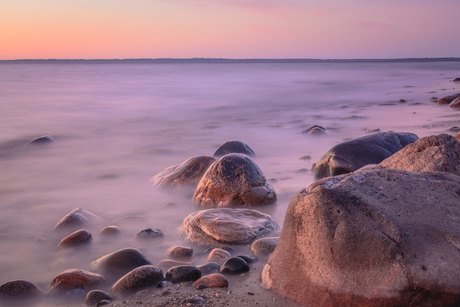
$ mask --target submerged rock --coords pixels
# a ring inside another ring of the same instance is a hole
[[[166,257],[171,258],[179,258],[177,259],[191,258],[193,255],[193,248],[189,247],[180,246],[176,245],[169,248],[168,249],[165,254]]]
[[[100,302],[101,301],[105,300],[109,301],[109,302],[114,300],[116,298],[115,297],[103,291],[99,290],[93,290],[89,292],[88,292],[86,296],[85,303],[88,306],[94,306]]]
[[[443,97],[438,99],[437,103],[440,104],[449,104],[454,100],[460,97],[460,93],[456,94],[455,94]]]
[[[76,208],[69,213],[65,216],[58,222],[54,228],[55,231],[68,231],[83,227],[89,224],[89,223],[100,219],[98,216],[91,213],[84,209],[80,208]]]
[[[188,186],[196,186],[210,165],[216,160],[214,157],[206,156],[197,156],[189,159],[178,165],[172,166],[162,171],[151,179],[152,184],[159,187],[166,188]]]
[[[192,286],[198,288],[196,289],[215,288],[227,288],[228,286],[228,281],[224,275],[218,273],[214,273],[200,278],[193,283]]]
[[[211,209],[194,212],[185,218],[179,230],[185,235],[188,240],[198,245],[219,246],[230,244],[248,244],[260,237],[269,235],[279,230],[279,225],[268,215],[252,209],[238,209],[221,208],[217,209]]]
[[[318,125],[314,125],[303,131],[301,132],[304,133],[305,133],[309,135],[320,135],[327,134],[326,129],[323,127]]]
[[[167,280],[173,283],[179,283],[189,281],[194,281],[200,278],[201,276],[201,272],[197,267],[193,266],[177,266],[170,268],[166,273],[166,277],[165,275],[166,280]]]
[[[119,227],[115,226],[107,226],[100,231],[100,235],[105,236],[115,236],[119,234],[120,232],[120,231]]]
[[[28,143],[27,145],[44,145],[54,143],[55,141],[51,136],[47,135],[43,136],[36,138]]]
[[[74,232],[66,237],[62,240],[60,242],[58,245],[58,248],[74,247],[79,245],[86,244],[90,243],[92,239],[92,236],[88,230],[84,229],[81,229]]]
[[[277,195],[269,183],[260,169],[250,157],[242,154],[228,154],[219,159],[210,166],[200,181],[193,196],[193,200],[194,204],[217,207],[223,207],[239,205],[247,206],[254,205],[263,205],[272,203],[276,201]]]
[[[148,228],[149,229],[145,229],[138,232],[136,236],[139,239],[143,239],[141,240],[147,239],[151,239],[160,238],[164,237],[164,235],[160,229],[156,229]]]
[[[4,283],[0,287],[0,306],[2,301],[27,301],[36,299],[44,296],[44,292],[37,287],[37,286],[30,282],[25,280],[15,280]]]
[[[365,168],[350,174],[320,180],[295,195],[289,205],[278,245],[269,258],[261,275],[261,285],[301,304],[313,307],[332,306],[458,306],[460,302],[460,210],[459,202],[460,177],[446,172],[411,172],[395,169],[383,169],[377,166]]]
[[[144,265],[133,270],[129,272],[118,280],[112,287],[111,292],[113,294],[121,297],[133,294],[137,292],[146,288],[157,286],[163,279],[163,271],[157,268],[152,265]]]
[[[78,290],[82,290],[87,291],[92,289],[107,281],[106,277],[98,274],[83,270],[77,269],[70,269],[62,272],[55,277],[52,281],[49,288],[49,294],[56,295],[65,295],[69,291]]]
[[[459,108],[460,106],[460,98],[456,98],[456,99],[452,101],[449,105],[449,107]]]
[[[334,146],[320,158],[315,165],[314,171],[315,181],[325,177],[333,176],[352,172],[368,164],[377,164],[381,162],[403,148],[407,145],[419,139],[414,133],[400,133],[384,132],[358,138],[340,143]]]
[[[219,147],[213,155],[215,157],[221,157],[228,154],[232,153],[236,153],[243,154],[250,156],[255,156],[255,152],[245,143],[238,141],[227,141]]]

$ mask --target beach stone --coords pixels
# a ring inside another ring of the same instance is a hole
[[[352,172],[368,164],[377,164],[418,139],[416,135],[412,133],[402,133],[384,132],[358,138],[340,143],[334,146],[320,158],[315,165],[314,172],[315,181],[323,178]]]
[[[250,264],[257,261],[258,259],[257,257],[253,257],[246,255],[240,255],[236,256],[244,260],[248,264]]]
[[[143,239],[141,240],[147,239],[151,239],[160,238],[164,237],[164,235],[160,229],[156,229],[148,228],[149,229],[145,229],[138,232],[136,236],[139,239]]]
[[[69,213],[65,216],[58,222],[54,228],[55,231],[68,231],[77,229],[87,225],[91,222],[100,219],[98,216],[93,214],[82,208],[76,208]]]
[[[120,232],[120,231],[119,227],[115,226],[107,226],[100,231],[100,235],[107,236],[114,236],[119,234]]]
[[[460,78],[456,78],[451,81],[455,82],[460,82]]]
[[[226,262],[225,261],[231,257],[231,255],[229,252],[219,248],[214,248],[210,253],[207,258],[207,262],[214,262],[219,264],[220,265],[221,265]]]
[[[395,169],[383,169],[378,166],[369,166],[353,173],[320,180],[295,195],[289,204],[278,245],[267,261],[260,278],[262,286],[298,303],[312,307],[335,306],[458,306],[460,302],[460,210],[459,202],[460,177],[449,173],[441,172],[412,172]]]
[[[157,286],[163,279],[163,271],[157,268],[152,265],[145,265],[137,268],[131,271],[122,277],[112,286],[111,291],[112,294],[118,297],[121,297],[133,294],[137,292],[146,288]]]
[[[175,284],[175,283],[179,283],[189,281],[194,281],[200,278],[201,276],[201,271],[195,266],[177,266],[169,269],[166,273],[165,279]]]
[[[193,255],[193,248],[189,247],[180,246],[176,245],[169,248],[167,250],[165,254],[166,257],[169,258],[180,258],[178,259],[191,258]]]
[[[58,245],[58,248],[62,248],[73,247],[84,244],[87,244],[91,242],[92,238],[92,236],[88,230],[84,229],[81,229],[74,232],[62,239]]]
[[[167,270],[172,267],[177,266],[188,266],[192,265],[191,262],[185,262],[168,259],[164,259],[166,260],[163,260],[157,265],[161,268],[163,268]]]
[[[273,252],[276,247],[277,243],[278,243],[279,237],[266,237],[257,240],[252,243],[251,248],[251,252],[256,256],[267,256]]]
[[[88,271],[77,269],[70,269],[62,272],[57,275],[52,281],[50,285],[48,293],[54,295],[64,295],[68,296],[67,292],[71,291],[78,290],[88,291],[102,284],[107,281],[106,277],[99,274],[93,273]]]
[[[216,152],[212,155],[215,157],[221,157],[228,154],[232,153],[236,153],[243,154],[250,156],[255,156],[255,152],[245,143],[238,141],[228,141],[224,143],[215,151]]]
[[[196,186],[208,168],[216,159],[210,156],[196,156],[189,159],[178,165],[172,166],[165,169],[158,174],[152,177],[151,181],[153,185],[163,188],[167,188],[187,186]]]
[[[379,166],[386,168],[394,168],[408,171],[425,172],[439,171],[453,173],[451,174],[460,175],[460,143],[452,136],[445,134],[438,135],[434,135],[422,138],[408,145],[397,153],[381,162]]]
[[[437,103],[440,104],[449,104],[454,100],[460,97],[460,93],[456,94],[455,94],[443,97],[438,99]]]
[[[153,265],[139,250],[132,248],[125,248],[100,257],[94,260],[90,263],[91,267],[96,271],[112,279],[118,279],[122,276],[126,274],[136,268],[145,265]]]
[[[454,126],[450,128],[449,127],[448,131],[456,132],[460,132],[460,127],[458,126]]]
[[[260,237],[267,236],[279,230],[279,225],[268,215],[256,210],[248,209],[239,209],[219,208],[217,209],[208,209],[195,212],[187,216],[184,220],[179,230],[184,234],[186,238],[197,245],[218,246],[224,246],[228,244],[248,244]]]
[[[44,145],[54,143],[55,141],[51,136],[47,135],[46,135],[34,139],[27,144],[30,145]]]
[[[192,286],[198,289],[211,288],[227,288],[228,286],[228,282],[227,278],[223,275],[218,273],[214,273],[214,274],[207,275],[203,277],[202,277],[193,283]]]
[[[239,257],[231,257],[222,265],[220,271],[221,273],[232,274],[240,274],[249,271],[249,267],[246,261]]]
[[[229,154],[220,158],[210,166],[200,181],[193,196],[193,201],[195,204],[215,207],[225,207],[239,205],[245,206],[270,204],[276,201],[277,196],[274,190],[268,182],[260,169],[251,158],[246,155],[240,154]]]
[[[314,125],[303,131],[301,132],[304,133],[305,133],[309,135],[320,135],[327,134],[326,129],[323,127],[318,125]]]
[[[38,288],[37,286],[30,282],[25,280],[14,280],[5,283],[0,286],[0,304],[2,300],[3,301],[26,301],[39,298],[44,295],[43,291]]]
[[[456,98],[456,99],[452,101],[449,105],[449,107],[459,108],[460,106],[460,98]]]
[[[99,290],[92,290],[86,294],[85,304],[88,306],[94,306],[101,301],[105,300],[109,301],[109,302],[114,300],[116,298],[115,297],[103,291]]]
[[[202,265],[198,265],[197,268],[201,270],[202,276],[204,276],[210,274],[219,272],[220,271],[220,267],[221,265],[215,262],[208,262]]]

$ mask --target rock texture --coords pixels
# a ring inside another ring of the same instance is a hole
[[[250,156],[255,156],[255,152],[245,143],[238,141],[227,141],[218,148],[213,155],[215,157],[221,157],[228,154],[233,153],[237,153],[244,154]]]
[[[267,256],[273,252],[276,247],[277,244],[279,239],[278,237],[265,237],[267,238],[262,238],[257,240],[252,243],[251,247],[251,251],[253,255],[258,256]]]
[[[198,289],[211,288],[216,287],[227,288],[228,286],[228,281],[224,275],[218,273],[214,273],[200,278],[193,283],[192,286],[197,288]]]
[[[173,166],[169,167],[162,171],[158,174],[152,177],[151,181],[153,185],[163,188],[171,188],[187,186],[196,186],[210,165],[216,160],[214,157],[206,156],[196,156],[189,159],[178,165]]]
[[[189,247],[181,246],[176,245],[176,246],[169,247],[165,253],[166,258],[188,259],[192,257],[193,255],[193,248]]]
[[[440,171],[460,175],[460,143],[452,136],[445,134],[438,135],[434,135],[422,138],[410,144],[390,157],[381,162],[380,165],[385,168],[394,168],[408,171],[425,172]]]
[[[58,248],[63,248],[79,246],[79,245],[86,244],[90,243],[92,239],[92,236],[88,230],[84,229],[81,229],[74,232],[67,236],[58,244]]]
[[[437,103],[440,104],[449,104],[454,100],[460,97],[460,93],[456,94],[455,94],[443,97],[438,99]]]
[[[449,107],[459,108],[460,106],[460,98],[457,98],[453,100],[449,105]]]
[[[4,283],[0,287],[0,306],[2,301],[19,301],[30,300],[38,298],[44,295],[44,294],[37,286],[32,283],[28,281],[22,280],[15,280]]]
[[[268,215],[252,209],[238,209],[220,208],[218,209],[212,209],[197,211],[187,216],[184,220],[179,230],[185,235],[188,240],[198,245],[216,246],[220,246],[228,244],[248,244],[260,237],[266,236],[274,232],[279,230],[279,225]]]
[[[99,217],[91,213],[84,209],[80,208],[76,208],[69,213],[65,216],[58,222],[54,228],[55,231],[69,231],[78,229],[83,227],[87,225],[91,222],[100,219]]]
[[[139,291],[149,287],[153,287],[159,284],[163,279],[163,271],[157,268],[152,265],[144,265],[133,270],[128,273],[122,277],[112,286],[111,293],[117,297],[121,297],[133,294]]]
[[[216,207],[225,207],[239,205],[247,206],[254,205],[263,205],[272,203],[276,201],[277,195],[269,183],[260,169],[250,157],[242,154],[228,154],[219,159],[210,166],[200,181],[194,193],[193,200],[194,204]]]
[[[77,269],[69,269],[58,274],[52,281],[49,288],[49,293],[53,295],[62,295],[69,291],[78,290],[88,291],[100,285],[107,281],[106,277],[98,274],[83,270]]]
[[[193,281],[197,280],[201,277],[201,273],[200,269],[194,266],[177,266],[169,269],[166,273],[165,279],[173,283],[179,283],[189,281]]]
[[[219,264],[220,265],[221,265],[226,262],[225,261],[231,257],[231,255],[229,252],[219,248],[214,248],[209,254],[207,258],[207,262],[214,262]]]
[[[339,306],[460,306],[460,176],[442,172],[411,172],[395,169],[386,169],[376,166],[365,168],[350,174],[324,179],[299,192],[290,202],[278,244],[268,260],[261,275],[262,286],[270,289],[292,300],[310,307]]]
[[[99,290],[93,290],[89,292],[88,292],[86,296],[85,303],[87,306],[91,306],[93,307],[101,301],[105,300],[110,302],[111,301],[112,301],[116,298],[103,291]]]
[[[407,145],[419,139],[415,134],[409,133],[398,133],[384,132],[358,138],[348,141],[343,142],[334,146],[320,158],[315,165],[314,171],[315,181],[326,177],[338,175],[352,172],[368,164],[377,164],[381,162],[403,148]]]

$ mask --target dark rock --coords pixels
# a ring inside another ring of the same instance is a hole
[[[460,82],[460,78],[456,78],[451,81],[455,82]]]
[[[243,154],[250,156],[255,156],[255,152],[246,144],[242,142],[238,141],[227,141],[219,147],[213,155],[215,157],[221,157],[228,154],[232,153],[236,153]]]
[[[179,230],[185,235],[188,240],[198,245],[224,246],[230,244],[247,244],[252,242],[258,238],[272,234],[279,230],[279,225],[268,215],[258,211],[250,209],[238,209],[221,208],[217,209],[211,209],[194,212],[185,218]]]
[[[207,260],[207,262],[214,262],[219,264],[220,265],[221,265],[226,262],[225,261],[231,257],[231,254],[228,252],[222,249],[218,248],[214,248],[209,254]]]
[[[99,290],[93,290],[89,292],[88,292],[86,296],[85,302],[87,306],[94,306],[98,303],[103,300],[112,301],[116,298],[107,293],[103,291]]]
[[[456,132],[460,132],[460,127],[458,126],[454,126],[449,129],[447,130],[449,131]]]
[[[156,229],[148,228],[149,229],[145,229],[138,232],[136,236],[139,239],[149,239],[160,238],[164,237],[164,235],[160,229]]]
[[[460,108],[460,98],[456,98],[456,99],[452,101],[449,105],[449,107],[458,108]]]
[[[62,240],[60,242],[58,245],[58,248],[62,248],[73,247],[84,244],[87,244],[91,242],[92,238],[92,237],[88,230],[84,229],[80,229],[67,236]]]
[[[280,239],[276,248],[269,258],[261,275],[262,286],[272,290],[298,303],[312,307],[333,306],[460,306],[460,208],[459,204],[460,176],[442,172],[419,173],[370,166],[349,174],[320,180],[295,195],[288,207]]]
[[[152,184],[159,187],[166,188],[188,186],[196,186],[206,171],[212,163],[216,160],[214,157],[206,156],[197,156],[189,159],[178,165],[172,166],[162,171],[151,179]]]
[[[243,273],[249,271],[249,267],[246,261],[239,257],[231,257],[222,265],[220,271],[221,273],[232,274],[238,274]]]
[[[136,268],[145,265],[153,265],[139,250],[132,248],[126,248],[114,252],[107,255],[102,256],[92,261],[90,265],[95,270],[108,277],[112,279],[117,279],[131,271]]]
[[[425,172],[439,171],[453,173],[451,174],[460,175],[460,143],[452,136],[445,134],[441,134],[439,135],[434,135],[422,138],[408,145],[404,148],[390,157],[381,162],[380,165],[385,168],[394,168],[408,171]]]
[[[97,307],[104,306],[110,304],[111,302],[112,301],[108,300],[105,299],[100,301],[94,306]]]
[[[257,257],[253,257],[246,255],[240,255],[236,256],[244,260],[248,264],[250,264],[257,261],[258,259]]]
[[[251,252],[256,256],[267,256],[273,252],[276,247],[277,244],[279,239],[278,237],[266,237],[257,240],[252,243],[251,248]]]
[[[33,300],[41,297],[45,294],[39,288],[32,283],[28,281],[22,280],[14,280],[5,283],[0,286],[0,304],[2,300],[9,301],[24,301]]]
[[[201,265],[197,266],[197,268],[201,270],[202,276],[204,276],[210,274],[219,272],[220,270],[220,266],[218,263],[214,262],[208,262],[208,263]]]
[[[166,273],[166,280],[170,281],[173,283],[179,283],[189,281],[194,281],[200,278],[201,276],[201,272],[197,267],[193,266],[177,266],[169,269]]]
[[[152,265],[144,265],[133,270],[128,273],[122,277],[112,286],[111,293],[117,296],[121,297],[133,294],[139,291],[149,287],[153,287],[158,285],[163,279],[163,271],[157,268]]]
[[[50,136],[46,135],[37,138],[29,142],[28,145],[42,145],[54,143],[56,141]]]
[[[460,93],[456,94],[443,97],[438,99],[437,103],[440,104],[449,104],[454,100],[460,97]]]
[[[187,262],[177,261],[169,259],[164,259],[166,260],[162,260],[158,265],[160,268],[168,270],[170,268],[176,266],[187,266],[192,265],[191,262]]]
[[[179,246],[176,245],[169,248],[166,252],[165,256],[169,258],[175,258],[182,259],[187,258],[187,259],[192,257],[193,255],[193,248],[189,247]]]
[[[107,236],[114,236],[119,234],[120,233],[120,229],[116,226],[107,226],[100,231],[100,235]]]
[[[193,196],[193,203],[200,205],[219,207],[242,205],[248,206],[253,205],[263,205],[275,202],[277,197],[275,192],[260,169],[251,158],[242,154],[229,154],[224,156],[212,164],[200,181]]]
[[[301,132],[311,135],[318,135],[327,134],[326,129],[323,127],[318,125],[315,125]]]
[[[80,290],[88,291],[102,284],[107,281],[106,277],[98,274],[83,270],[77,269],[70,269],[62,272],[55,277],[52,281],[49,288],[49,293],[53,295],[63,295],[70,296],[67,292],[79,289]]]
[[[172,285],[174,284],[169,281],[164,280],[160,282],[157,286],[157,288],[162,288],[167,287]]]
[[[397,102],[401,103],[405,103],[407,101],[405,99],[401,99]]]
[[[409,144],[419,139],[415,134],[409,133],[398,133],[384,132],[362,137],[348,141],[343,142],[334,146],[317,161],[314,170],[315,180],[331,176],[352,172],[368,164],[377,164]]]
[[[81,208],[77,208],[72,211],[65,216],[58,222],[54,228],[55,231],[69,231],[77,229],[87,225],[92,222],[101,218],[91,213],[86,210]]]

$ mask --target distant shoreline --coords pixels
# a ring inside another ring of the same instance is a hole
[[[110,63],[114,62],[121,63],[361,63],[404,62],[453,62],[460,61],[460,57],[449,57],[445,58],[406,58],[384,59],[237,59],[215,58],[152,58],[124,59],[27,59],[5,60],[0,60],[0,63],[35,63],[39,62],[50,63],[62,62],[75,63]]]

